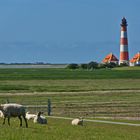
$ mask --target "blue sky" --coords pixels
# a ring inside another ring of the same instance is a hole
[[[140,11],[139,4],[140,6],[140,0],[73,0],[1,0],[0,3],[0,62],[10,63],[17,62],[37,62],[60,63],[84,63],[92,61],[100,62],[108,53],[112,52],[119,58],[120,25],[122,17],[125,16],[128,22],[129,55],[131,59],[140,49],[140,19],[139,15]]]

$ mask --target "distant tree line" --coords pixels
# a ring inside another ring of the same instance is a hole
[[[68,64],[66,68],[71,69],[85,69],[89,70],[100,69],[106,68],[110,69],[118,66],[118,64],[112,63],[99,63],[92,61],[88,63],[78,64],[74,63]]]
[[[43,65],[49,64],[51,63],[39,62],[27,63],[29,62],[25,63],[27,62],[23,63],[22,62],[20,63],[15,62],[13,63],[7,63],[1,62],[0,65]]]

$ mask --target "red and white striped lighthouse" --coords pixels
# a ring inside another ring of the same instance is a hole
[[[127,22],[125,18],[123,17],[121,25],[121,31],[120,46],[120,59],[119,64],[125,64],[129,65],[129,58],[128,45],[127,30]]]

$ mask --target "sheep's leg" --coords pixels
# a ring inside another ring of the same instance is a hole
[[[27,120],[25,116],[23,116],[24,120],[26,124],[26,128],[28,128],[28,125]]]
[[[8,124],[10,127],[10,117],[8,117]]]
[[[18,116],[18,117],[20,120],[20,128],[22,125],[22,120],[21,116]]]
[[[4,126],[5,122],[6,116],[5,118],[4,116],[3,124]]]

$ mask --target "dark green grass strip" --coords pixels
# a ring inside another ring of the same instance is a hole
[[[139,79],[140,77],[140,70],[94,70],[90,71],[86,70],[78,70],[60,69],[0,69],[0,80],[36,80],[49,80],[66,79],[106,79],[127,78]]]

